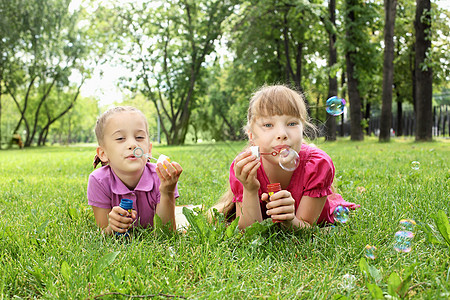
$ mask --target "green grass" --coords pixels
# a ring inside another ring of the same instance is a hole
[[[251,234],[228,231],[220,224],[206,226],[201,215],[196,217],[197,224],[185,234],[171,234],[146,230],[138,230],[130,242],[102,236],[97,229],[85,194],[88,176],[91,170],[95,147],[53,147],[0,151],[0,299],[19,298],[74,298],[89,299],[112,292],[134,295],[160,294],[156,299],[166,299],[163,294],[195,299],[231,299],[254,298],[285,299],[331,299],[340,297],[370,299],[380,291],[385,295],[395,286],[395,273],[403,280],[411,273],[410,282],[400,294],[406,298],[450,298],[450,263],[449,247],[438,232],[433,217],[440,209],[449,217],[450,181],[450,140],[441,140],[430,143],[415,143],[411,140],[398,140],[385,144],[367,138],[362,142],[339,141],[331,143],[316,142],[332,157],[336,167],[336,185],[344,199],[361,204],[361,208],[352,214],[348,223],[338,226],[330,233],[317,229],[287,233],[265,223]],[[183,166],[184,170],[180,179],[178,204],[201,204],[210,207],[226,189],[229,166],[233,158],[246,144],[242,142],[192,145],[180,147],[154,146],[154,154],[166,154]],[[394,234],[401,218],[412,218],[418,223],[411,253],[398,253],[393,250]],[[377,246],[377,259],[364,261],[364,247],[368,244]],[[351,287],[346,287],[344,276],[355,275]],[[420,161],[420,170],[411,170],[411,161]],[[117,294],[98,297],[104,299],[117,299]],[[366,192],[357,192],[363,186]]]

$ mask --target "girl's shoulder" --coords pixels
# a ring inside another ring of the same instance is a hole
[[[113,175],[112,172],[111,168],[109,165],[105,165],[91,172],[90,177],[98,179],[102,179],[109,178]]]
[[[312,163],[323,160],[331,162],[331,157],[324,151],[313,144],[302,144],[300,156],[301,160],[305,160],[307,164]]]

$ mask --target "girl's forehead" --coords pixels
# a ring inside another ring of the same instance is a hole
[[[140,113],[132,111],[126,111],[122,112],[119,112],[112,115],[108,118],[105,124],[106,129],[107,128],[114,127],[130,127],[143,126],[145,130],[147,128],[145,127],[146,121],[145,119]]]

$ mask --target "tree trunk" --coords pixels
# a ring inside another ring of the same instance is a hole
[[[356,65],[353,59],[353,57],[357,55],[356,50],[352,50],[346,49],[346,54],[345,52],[347,74],[348,92],[350,107],[351,129],[351,140],[356,141],[362,141],[364,138],[363,132],[361,124],[362,119],[361,100],[360,94],[358,90],[358,80],[355,73],[355,69]],[[355,15],[353,8],[359,4],[355,3],[354,4],[351,0],[347,0],[347,19],[349,23],[346,26],[346,40],[348,44],[354,44],[353,35],[355,34],[352,31],[356,29],[353,25],[355,21]]]
[[[336,122],[336,117],[328,114],[326,119],[325,136],[326,141],[336,141],[336,131],[337,127]],[[337,62],[337,53],[335,45],[336,39],[336,34],[333,27],[332,30],[329,30],[329,63],[330,73],[332,68]],[[337,80],[336,75],[332,76],[329,73],[328,78],[329,83],[327,99],[333,96],[337,96],[338,92],[338,84]],[[335,16],[336,0],[330,0],[328,8],[329,8],[329,13],[330,21],[335,28]]]
[[[415,66],[416,88],[416,128],[415,141],[432,141],[432,70],[430,66],[424,65],[426,63],[427,53],[431,48],[431,36],[430,32],[431,26],[431,18],[430,14],[431,5],[430,0],[416,0],[416,18],[414,23],[416,36],[415,49]]]
[[[397,97],[397,127],[396,136],[402,136],[403,134],[403,117],[402,102]]]
[[[379,142],[390,142],[390,130],[392,126],[392,122],[391,118],[392,114],[392,91],[394,68],[393,59],[394,61],[394,31],[397,0],[384,0],[385,10],[385,16],[384,39],[385,47],[384,52],[383,75],[382,109],[381,109]]]

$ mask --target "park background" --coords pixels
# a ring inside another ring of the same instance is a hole
[[[9,146],[13,133],[20,134],[25,146],[82,143],[95,143],[92,127],[97,116],[109,106],[119,103],[139,106],[148,116],[153,139],[164,144],[177,145],[201,141],[243,140],[244,136],[242,131],[248,100],[253,92],[264,84],[286,84],[305,94],[311,116],[328,140],[335,140],[337,136],[351,136],[352,141],[363,140],[365,135],[374,135],[387,142],[391,136],[413,136],[418,140],[431,140],[433,136],[449,136],[450,127],[449,114],[450,41],[449,6],[446,1],[334,1],[121,1],[117,3],[105,1],[1,1],[0,46],[0,137],[2,149]],[[324,109],[326,98],[338,96],[347,100],[346,113],[337,117],[327,115]]]
[[[0,298],[131,298],[136,297],[214,299],[270,298],[340,299],[369,298],[448,298],[450,294],[449,157],[449,10],[444,1],[204,1],[74,1],[0,0],[0,148],[0,237],[1,243]],[[182,235],[161,230],[139,230],[129,243],[99,234],[85,194],[96,143],[93,128],[98,115],[112,105],[122,104],[138,106],[148,117],[155,154],[166,154],[183,165],[179,204],[199,204],[208,209],[225,192],[230,162],[245,147],[244,124],[249,97],[260,85],[274,83],[286,84],[305,94],[311,117],[320,130],[310,141],[330,154],[336,167],[335,184],[344,199],[361,204],[361,209],[351,215],[349,221],[327,232],[317,228],[293,233],[281,231],[269,222],[259,224],[244,233],[222,223],[208,224],[201,210],[197,216],[187,213],[193,225]],[[417,223],[410,253],[396,252],[394,235],[401,219],[414,219]],[[336,95],[347,100],[346,112],[336,118],[325,113],[325,99]],[[102,76],[117,79],[91,93],[85,89]],[[374,258],[364,255],[365,245],[378,247]],[[25,149],[11,143],[14,133],[20,134]]]

